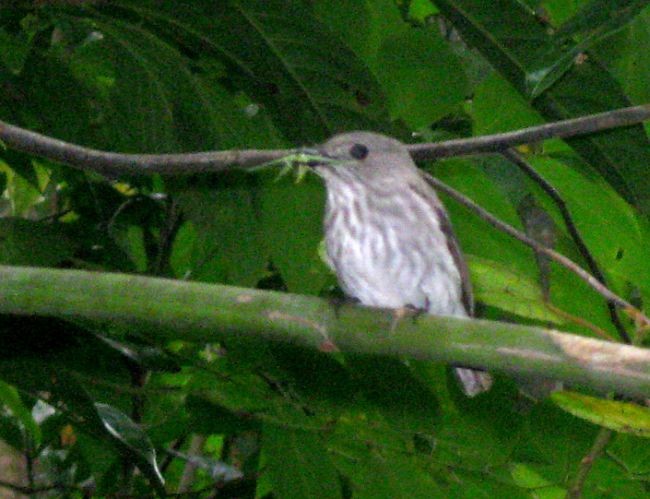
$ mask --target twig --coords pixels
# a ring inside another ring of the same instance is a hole
[[[464,195],[422,170],[423,177],[433,186],[448,195],[459,203],[473,211],[481,218],[500,230],[506,233],[540,253],[545,254],[554,261],[571,271],[583,280],[598,293],[621,308],[636,321],[640,322],[641,326],[650,326],[650,319],[630,303],[614,293],[588,272],[563,255],[547,247],[540,244],[508,224],[500,220]]]
[[[446,157],[491,152],[501,152],[513,146],[528,143],[554,138],[567,138],[612,128],[632,125],[650,119],[650,103],[638,106],[624,108],[597,114],[531,127],[509,132],[466,139],[459,139],[442,142],[417,144],[407,146],[414,160],[428,160]]]
[[[554,202],[558,208],[569,233],[580,253],[587,263],[588,268],[598,281],[607,286],[605,277],[589,250],[573,221],[572,217],[564,200],[556,189],[544,178],[536,171],[532,165],[528,162],[518,153],[512,149],[507,149],[501,153],[505,158],[509,160],[541,187]],[[631,339],[621,321],[614,303],[607,301],[608,308],[611,320],[618,332],[622,340],[626,343],[631,343]]]
[[[583,491],[584,483],[596,459],[598,459],[603,453],[612,436],[612,430],[605,428],[601,428],[599,431],[592,447],[586,456],[581,461],[575,478],[569,488],[566,495],[566,499],[577,499],[581,497]]]
[[[106,176],[115,177],[121,175],[148,175],[156,173],[171,174],[184,174],[204,172],[215,172],[236,167],[246,168],[255,166],[290,155],[295,150],[234,150],[171,154],[126,154],[102,151],[80,146],[56,139],[0,121],[0,139],[4,144],[17,150],[41,156],[87,171],[93,171]]]
[[[178,494],[187,493],[190,491],[194,482],[196,471],[199,466],[197,461],[187,460],[184,467],[181,477],[179,481],[178,490]],[[187,454],[191,456],[197,455],[201,455],[206,439],[205,435],[193,435],[190,441],[190,445]]]
[[[546,307],[552,312],[566,320],[572,322],[592,331],[597,336],[608,341],[617,341],[605,331],[598,327],[594,324],[582,318],[569,313],[558,307],[552,304],[549,300],[545,300]]]
[[[203,172],[215,172],[237,167],[248,168],[279,159],[296,152],[295,150],[236,150],[175,154],[124,154],[91,149],[56,139],[0,121],[0,141],[17,150],[45,157],[83,170],[92,171],[108,176],[161,173],[166,174],[185,174]],[[434,143],[416,144],[406,146],[416,161],[453,156],[491,152],[499,152],[516,145],[557,137],[569,137],[617,127],[628,126],[650,119],[650,103],[587,116],[499,134]]]

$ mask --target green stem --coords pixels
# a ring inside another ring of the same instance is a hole
[[[393,311],[350,305],[336,307],[326,300],[309,296],[131,275],[56,269],[0,266],[0,313],[43,316],[87,320],[104,324],[107,332],[118,339],[125,332],[138,331],[160,346],[173,339],[197,342],[218,341],[225,337],[254,338],[277,342],[289,342],[329,352],[342,351],[430,360],[480,367],[512,373],[564,380],[570,384],[646,398],[650,392],[650,350],[533,327],[499,322],[424,315],[403,320],[392,329]]]

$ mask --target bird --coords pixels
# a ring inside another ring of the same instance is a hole
[[[336,135],[314,150],[324,161],[313,161],[310,166],[324,180],[326,191],[324,226],[327,263],[336,275],[343,292],[363,305],[400,310],[411,308],[430,314],[459,317],[472,317],[474,310],[473,295],[467,266],[446,211],[435,191],[422,176],[403,143],[391,137],[372,132],[356,131]],[[486,371],[464,367],[455,367],[454,371],[465,394],[472,397],[488,390],[492,384],[492,376]]]

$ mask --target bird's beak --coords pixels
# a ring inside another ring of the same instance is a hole
[[[307,167],[314,168],[332,163],[334,159],[324,154],[320,149],[316,148],[301,148],[297,151],[296,158],[296,162],[302,165]]]

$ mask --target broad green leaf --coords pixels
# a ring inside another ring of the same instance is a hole
[[[515,0],[501,0],[487,4],[478,0],[435,0],[435,3],[468,43],[475,47],[524,97],[529,98],[526,81],[530,71],[535,69],[535,55],[552,43],[551,37],[532,11]],[[647,166],[650,162],[650,150],[648,138],[642,126],[638,125],[566,140],[569,144],[627,200],[644,212],[650,212],[650,183],[645,181]],[[577,64],[550,88],[530,103],[547,120],[565,119],[629,106],[630,102],[622,92],[619,85],[603,66],[592,58]],[[508,12],[508,23],[503,23],[502,12]]]
[[[278,127],[293,141],[300,143],[318,142],[338,130],[377,128],[373,124],[385,115],[381,93],[371,75],[357,60],[354,54],[314,18],[313,14],[299,2],[269,1],[233,1],[217,2],[204,1],[180,4],[172,1],[156,2],[120,2],[156,26],[161,26],[173,33],[176,39],[195,47],[198,41],[214,56],[218,57],[227,68],[231,76],[249,95],[269,109]]]
[[[493,73],[476,88],[472,103],[473,130],[475,135],[484,135],[515,130],[519,128],[541,124],[544,120],[515,89],[511,84],[497,73]]]
[[[530,467],[521,463],[512,463],[510,471],[515,482],[521,487],[535,492],[535,497],[539,499],[560,499],[565,497],[567,490],[552,483],[536,472]]]
[[[367,65],[378,80],[387,99],[389,111],[393,119],[403,119],[412,129],[426,126],[452,111],[463,101],[469,92],[467,80],[459,59],[442,39],[437,30],[429,27],[414,28],[403,20],[395,3],[389,0],[373,1],[326,1],[316,2],[315,12]],[[433,6],[429,5],[410,6],[418,9],[418,16],[430,15]],[[356,23],[349,23],[348,19],[356,19]]]
[[[551,399],[561,408],[577,417],[618,432],[629,433],[646,438],[650,437],[650,409],[628,402],[603,399],[566,391],[552,393]]]
[[[624,463],[630,474],[634,477],[639,477],[650,473],[650,447],[645,439],[630,434],[622,433],[618,433],[608,448],[608,453],[618,462]]]
[[[404,35],[409,29],[409,25],[402,20],[397,4],[391,0],[318,0],[314,6],[315,15],[325,24],[338,35],[340,40],[353,50],[360,59],[370,68],[376,67],[380,47],[388,36]],[[350,19],[355,19],[354,23],[350,23]]]
[[[321,290],[328,279],[329,271],[321,260],[318,253],[319,243],[323,237],[322,220],[324,212],[324,188],[314,179],[307,179],[298,185],[285,178],[281,182],[264,184],[260,193],[262,214],[261,213],[262,227],[265,241],[270,251],[272,263],[279,271],[289,291],[301,293],[314,294]]]
[[[603,60],[615,75],[632,102],[636,104],[644,104],[650,102],[650,87],[647,83],[650,79],[650,53],[647,49],[650,44],[650,6],[648,6],[629,24],[622,30],[598,44],[594,49],[597,56]]]
[[[476,298],[486,305],[493,306],[514,314],[532,319],[552,322],[561,325],[565,320],[555,314],[545,305],[538,282],[515,272],[506,264],[470,255],[468,261]]]
[[[339,478],[325,447],[318,434],[282,428],[274,425],[265,425],[263,433],[262,444],[263,459],[273,488],[273,495],[279,499],[316,497],[323,498],[337,498],[342,497]]]
[[[552,158],[532,157],[530,161],[537,171],[556,188],[565,201],[577,227],[591,252],[603,270],[611,274],[615,279],[618,289],[623,289],[626,282],[631,282],[650,293],[646,276],[650,275],[650,262],[644,249],[647,244],[648,233],[646,227],[636,215],[632,207],[600,179],[591,179],[564,162]]]
[[[403,31],[396,35],[388,36],[384,38],[377,54],[377,62],[373,69],[386,94],[391,115],[395,119],[402,119],[413,129],[424,127],[446,115],[460,105],[469,93],[468,83],[459,58],[455,56],[435,29],[426,29],[422,28]]]
[[[38,222],[14,218],[0,219],[0,261],[5,264],[43,266],[54,266],[71,257],[75,248],[76,241],[69,236],[64,226],[54,223]]]
[[[548,46],[542,47],[537,60],[527,74],[526,81],[529,93],[533,97],[540,95],[557,81],[574,66],[576,59],[598,41],[611,35],[625,26],[647,5],[647,0],[594,0],[581,8],[572,18],[567,21],[554,33]]]
[[[263,239],[263,229],[251,190],[244,185],[226,185],[211,189],[184,189],[176,198],[187,220],[174,242],[172,253],[172,263],[177,277],[187,277],[192,280],[223,283],[253,287],[267,272],[269,255]]]

